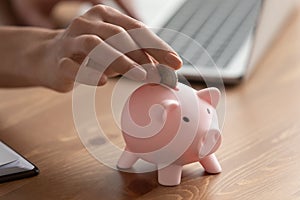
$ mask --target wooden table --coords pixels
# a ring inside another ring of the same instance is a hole
[[[224,139],[222,145],[217,154],[224,171],[218,175],[207,175],[199,165],[190,165],[184,169],[181,186],[173,187],[163,187],[158,184],[156,172],[151,172],[143,174],[131,174],[115,171],[103,165],[92,157],[83,146],[76,132],[72,116],[72,94],[60,94],[41,88],[0,90],[0,139],[6,142],[39,167],[41,173],[35,177],[3,184],[0,185],[0,196],[1,200],[32,199],[113,199],[122,200],[138,198],[143,199],[216,199],[220,200],[229,199],[300,199],[300,58],[300,15],[295,15],[259,65],[249,80],[236,87],[228,87],[226,93],[226,118],[223,133]],[[111,120],[110,99],[112,89],[117,80],[111,80],[106,86],[97,89],[97,109],[102,111],[96,114],[101,120],[108,136],[114,143],[120,143],[122,139],[119,131]],[[195,83],[193,87],[200,87]]]

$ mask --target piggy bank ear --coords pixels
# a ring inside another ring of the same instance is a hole
[[[197,91],[197,95],[200,96],[198,97],[205,101],[212,105],[212,106],[216,108],[217,105],[221,96],[221,95],[220,91],[216,88],[211,87],[213,88],[208,88],[201,90]]]

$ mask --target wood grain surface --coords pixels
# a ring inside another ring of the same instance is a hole
[[[0,200],[53,199],[111,199],[122,200],[133,199],[154,200],[161,199],[166,200],[183,199],[236,200],[244,199],[275,200],[300,199],[300,16],[295,14],[250,78],[239,86],[228,87],[226,91],[226,116],[223,131],[223,142],[221,148],[216,152],[224,171],[218,175],[207,175],[199,164],[192,164],[185,167],[183,172],[182,183],[176,187],[162,187],[157,182],[157,172],[138,174],[133,174],[116,171],[105,166],[92,157],[82,144],[75,129],[72,112],[72,94],[59,94],[43,88],[15,89],[0,89],[0,140],[6,142],[39,167],[41,173],[36,177],[0,184]],[[113,79],[105,86],[97,89],[96,98],[96,104],[97,116],[109,139],[115,144],[121,147],[123,142],[120,132],[115,125],[111,114],[110,103],[112,91],[117,79]],[[101,145],[101,141],[91,141],[93,145]],[[198,88],[202,86],[194,83],[193,87]]]

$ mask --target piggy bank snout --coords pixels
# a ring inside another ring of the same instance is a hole
[[[206,136],[200,142],[199,154],[199,158],[203,158],[208,155],[214,153],[219,147],[221,143],[221,134],[219,128],[213,128],[207,131]]]

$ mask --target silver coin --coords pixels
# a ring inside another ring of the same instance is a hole
[[[157,68],[161,78],[160,83],[165,85],[171,88],[176,88],[178,82],[178,78],[177,74],[174,69],[171,68],[163,65],[157,65]]]

